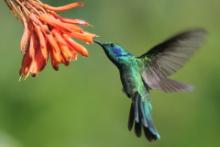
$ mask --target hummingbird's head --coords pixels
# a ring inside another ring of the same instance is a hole
[[[120,60],[120,57],[123,57],[131,55],[126,51],[119,45],[114,43],[102,43],[98,41],[96,41],[94,42],[101,46],[104,50],[106,54],[110,59],[111,60],[116,62]]]

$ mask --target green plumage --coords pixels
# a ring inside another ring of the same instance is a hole
[[[149,141],[157,140],[161,137],[158,132],[155,128],[151,116],[152,107],[151,104],[151,100],[149,92],[152,89],[157,89],[168,92],[191,91],[191,86],[183,84],[179,82],[167,78],[174,73],[183,66],[183,65],[194,53],[200,46],[203,41],[205,37],[206,32],[201,29],[195,29],[177,35],[154,47],[149,51],[139,57],[136,57],[128,52],[119,45],[112,43],[101,43],[97,41],[95,42],[103,48],[108,58],[118,67],[120,74],[121,81],[123,86],[123,89],[126,94],[132,101],[129,118],[128,127],[130,131],[134,126],[134,130],[137,136],[140,137],[143,129],[146,137]]]

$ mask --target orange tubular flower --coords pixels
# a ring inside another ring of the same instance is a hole
[[[26,77],[30,74],[35,77],[39,72],[43,70],[47,62],[49,57],[51,58],[51,63],[54,69],[58,71],[59,64],[63,64],[68,65],[72,61],[77,60],[78,53],[86,57],[88,56],[88,52],[85,47],[73,40],[73,39],[77,39],[85,42],[89,44],[93,43],[93,40],[96,35],[84,31],[80,26],[89,26],[88,22],[82,20],[65,18],[57,14],[57,12],[62,12],[74,8],[83,6],[83,3],[77,2],[58,7],[54,7],[41,2],[40,0],[5,0],[5,1],[14,14],[21,20],[24,26],[24,31],[21,39],[20,46],[23,57],[22,65],[20,69],[20,77]]]

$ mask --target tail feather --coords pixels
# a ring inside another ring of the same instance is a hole
[[[140,121],[139,123],[135,122],[135,130],[134,131],[136,135],[138,138],[141,137],[142,133],[142,123]]]
[[[132,101],[130,108],[129,116],[128,123],[128,127],[129,131],[131,131],[134,124],[135,119],[134,121],[135,112],[134,109],[135,107],[133,102]]]
[[[135,133],[137,137],[141,137],[142,133],[142,128],[143,122],[141,118],[142,118],[141,108],[140,105],[141,99],[140,98],[136,98],[135,103]]]
[[[141,137],[142,133],[142,129],[143,127],[145,137],[150,141],[155,141],[159,139],[160,137],[160,136],[156,129],[154,128],[151,116],[151,108],[149,102],[145,102],[141,100],[141,98],[139,94],[137,94],[133,100],[133,101],[131,105],[128,124],[128,129],[131,131],[134,125],[134,131],[137,137]]]

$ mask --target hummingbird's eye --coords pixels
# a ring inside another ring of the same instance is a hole
[[[112,43],[109,45],[112,47],[114,47],[114,44]]]

